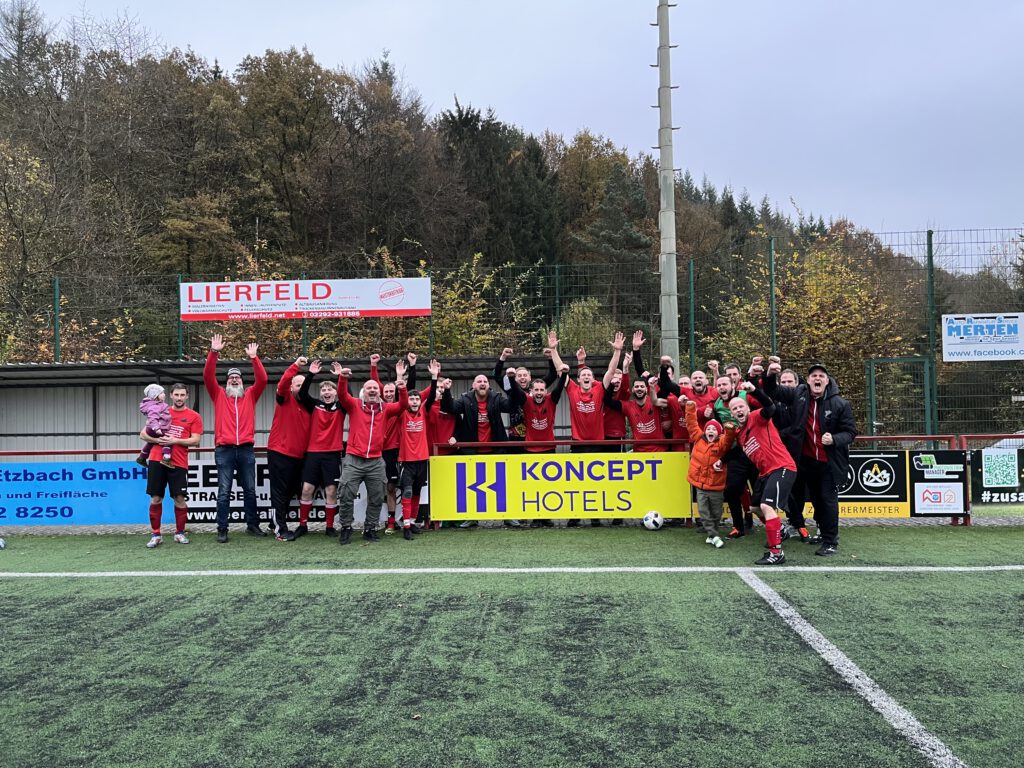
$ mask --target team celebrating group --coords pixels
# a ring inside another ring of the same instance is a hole
[[[352,371],[333,361],[328,378],[313,386],[325,363],[299,356],[278,381],[267,451],[274,533],[279,541],[294,541],[307,533],[316,490],[324,492],[326,533],[344,545],[351,542],[356,499],[361,485],[366,486],[366,518],[361,535],[367,542],[379,541],[380,510],[387,505],[386,533],[401,528],[405,539],[412,540],[425,522],[419,508],[431,454],[555,452],[555,409],[562,396],[568,399],[573,452],[689,450],[691,454],[688,482],[693,486],[706,542],[718,549],[725,544],[719,530],[726,504],[734,524],[727,538],[740,538],[752,530],[754,514],[763,521],[768,549],[756,565],[784,564],[783,540],[791,537],[819,545],[814,554],[827,557],[838,552],[839,491],[849,472],[849,447],[857,433],[850,406],[823,364],[811,365],[803,382],[776,357],[754,357],[745,377],[739,365],[708,361],[708,374],[701,370],[676,378],[671,358],[662,356],[656,373],[642,364],[643,333],[637,330],[627,351],[625,334],[615,333],[609,363],[600,381],[588,365],[586,349],[577,349],[575,378],[559,354],[557,334],[547,334],[547,375],[535,379],[527,368],[510,366],[513,349],[504,348],[490,375],[477,374],[468,392],[455,397],[437,359],[429,362],[430,385],[417,390],[417,357],[413,352],[395,362],[393,382],[381,383],[378,354],[370,357],[370,377],[354,395],[349,389]],[[204,369],[204,383],[214,409],[218,542],[227,543],[231,493],[235,477],[242,492],[247,534],[267,537],[260,525],[255,494],[255,411],[268,379],[254,342],[245,347],[253,369],[253,385],[245,387],[240,368],[229,368],[224,386],[218,383],[216,369],[224,338],[214,334]],[[183,384],[172,385],[168,407],[160,384],[147,386],[140,407],[148,422],[139,434],[146,444],[138,460],[148,466],[147,492],[150,497],[151,549],[162,544],[161,515],[165,490],[175,503],[175,542],[186,544],[188,448],[198,446],[204,426],[200,415],[187,407],[188,391]],[[819,535],[811,537],[802,516],[806,500],[812,504]],[[289,530],[288,515],[294,497],[299,499],[299,525]],[[551,520],[534,520],[530,526],[551,526]]]

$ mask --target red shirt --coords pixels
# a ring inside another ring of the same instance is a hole
[[[295,458],[303,458],[309,437],[310,415],[290,392],[291,381],[299,372],[299,367],[293,364],[283,374],[277,386],[276,395],[276,403],[268,443],[268,449]]]
[[[620,403],[624,414],[629,421],[633,432],[633,452],[663,452],[668,450],[668,445],[650,445],[647,441],[664,439],[660,426],[661,416],[659,410],[654,404],[651,398],[647,397],[641,406],[633,397]]]
[[[364,458],[380,458],[384,440],[385,405],[381,402],[371,405],[365,403],[348,392],[347,379],[339,376],[338,385],[338,393],[339,403],[349,417],[349,427],[347,452]],[[400,409],[400,405],[396,403],[389,406],[395,410]]]
[[[821,400],[812,398],[808,410],[807,418],[805,425],[804,439],[802,449],[802,454],[819,462],[827,462],[828,458],[825,448],[821,440],[822,434],[819,419],[819,409]]]
[[[680,388],[681,394],[686,396],[688,400],[690,400],[696,403],[696,414],[701,427],[705,426],[710,419],[704,415],[705,410],[708,406],[712,406],[718,398],[718,394],[715,388],[708,386],[703,393],[699,394],[695,392],[692,388],[684,387]]]
[[[522,406],[523,411],[525,428],[526,451],[531,452],[551,451],[551,447],[536,446],[532,448],[528,443],[539,441],[551,441],[555,439],[554,431],[555,411],[556,407],[548,394],[539,405],[531,394]]]
[[[439,400],[431,408],[428,419],[428,437],[430,445],[440,444],[444,446],[437,449],[438,455],[449,455],[453,449],[448,446],[448,440],[454,436],[458,416],[441,411]]]
[[[200,415],[190,408],[176,409],[172,407],[170,411],[171,425],[165,429],[165,436],[177,439],[186,439],[195,435],[201,435],[203,431],[203,423]],[[188,469],[188,446],[180,445],[171,445],[171,460],[174,467]],[[162,449],[160,445],[150,444],[150,460],[153,460],[153,450],[157,451],[156,458],[158,460]]]
[[[604,386],[596,380],[588,392],[584,392],[576,382],[569,380],[565,388],[569,403],[572,440],[603,440],[605,435],[604,410]]]
[[[796,466],[770,417],[763,417],[763,410],[749,413],[745,424],[737,433],[737,441],[757,468],[760,477],[764,477],[778,469],[788,469],[796,472]]]
[[[245,388],[242,398],[230,398],[223,387],[217,382],[216,373],[218,355],[216,351],[210,350],[203,371],[204,384],[208,394],[213,402],[215,421],[215,445],[226,445],[235,446],[254,443],[255,429],[255,406],[267,384],[268,378],[262,363],[258,357],[251,358],[254,375],[253,385]]]
[[[337,402],[327,405],[320,401],[312,411],[307,452],[340,452],[342,448],[342,443],[345,413]]]
[[[481,401],[477,398],[478,416],[477,414],[478,427],[477,438],[478,442],[489,442],[491,439],[491,428],[487,410],[488,402],[486,399]],[[488,453],[493,450],[490,448],[480,448],[479,453]]]
[[[399,462],[424,461],[430,458],[430,448],[428,443],[429,429],[429,421],[425,398],[421,400],[421,406],[415,415],[408,408],[408,390],[404,387],[399,389],[399,403],[401,410],[395,415],[395,420],[399,427]]]

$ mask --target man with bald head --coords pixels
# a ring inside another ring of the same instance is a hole
[[[354,518],[354,502],[361,484],[365,485],[367,493],[366,519],[362,537],[369,542],[380,541],[376,531],[385,497],[386,476],[382,452],[385,434],[385,406],[382,401],[380,384],[372,378],[364,383],[360,398],[353,397],[348,390],[348,381],[351,376],[351,369],[341,367],[338,372],[338,403],[348,416],[349,426],[347,449],[342,466],[338,508],[341,527],[338,543],[345,545],[350,543]]]

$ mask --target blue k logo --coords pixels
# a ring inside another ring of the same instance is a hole
[[[494,464],[495,476],[494,481],[488,484],[488,465],[484,462],[476,462],[473,466],[476,481],[469,483],[467,475],[468,464],[459,463],[456,467],[457,502],[457,513],[468,513],[468,492],[472,491],[475,496],[475,511],[481,513],[492,511],[499,513],[506,513],[506,468],[504,464]],[[488,510],[488,496],[493,494],[494,500],[494,510]]]

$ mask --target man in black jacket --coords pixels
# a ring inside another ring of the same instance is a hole
[[[774,366],[770,367],[769,374],[765,379],[765,391],[772,399],[785,404],[790,408],[793,426],[804,425],[788,431],[787,447],[792,455],[799,457],[796,486],[804,489],[794,488],[795,498],[810,498],[820,534],[811,541],[821,544],[814,554],[821,556],[831,556],[838,552],[838,523],[839,513],[838,488],[845,483],[849,470],[849,448],[857,434],[850,403],[839,395],[839,386],[822,364],[814,364],[809,368],[806,383],[793,387],[778,386]]]
[[[502,418],[502,413],[509,413],[514,409],[507,394],[491,390],[488,376],[481,374],[475,377],[471,390],[455,399],[450,390],[446,390],[441,397],[440,411],[461,417],[455,435],[459,442],[507,442],[508,437]],[[493,453],[496,449],[489,447],[461,448],[462,454],[481,453]],[[459,527],[471,527],[476,525],[476,521],[466,521]]]

